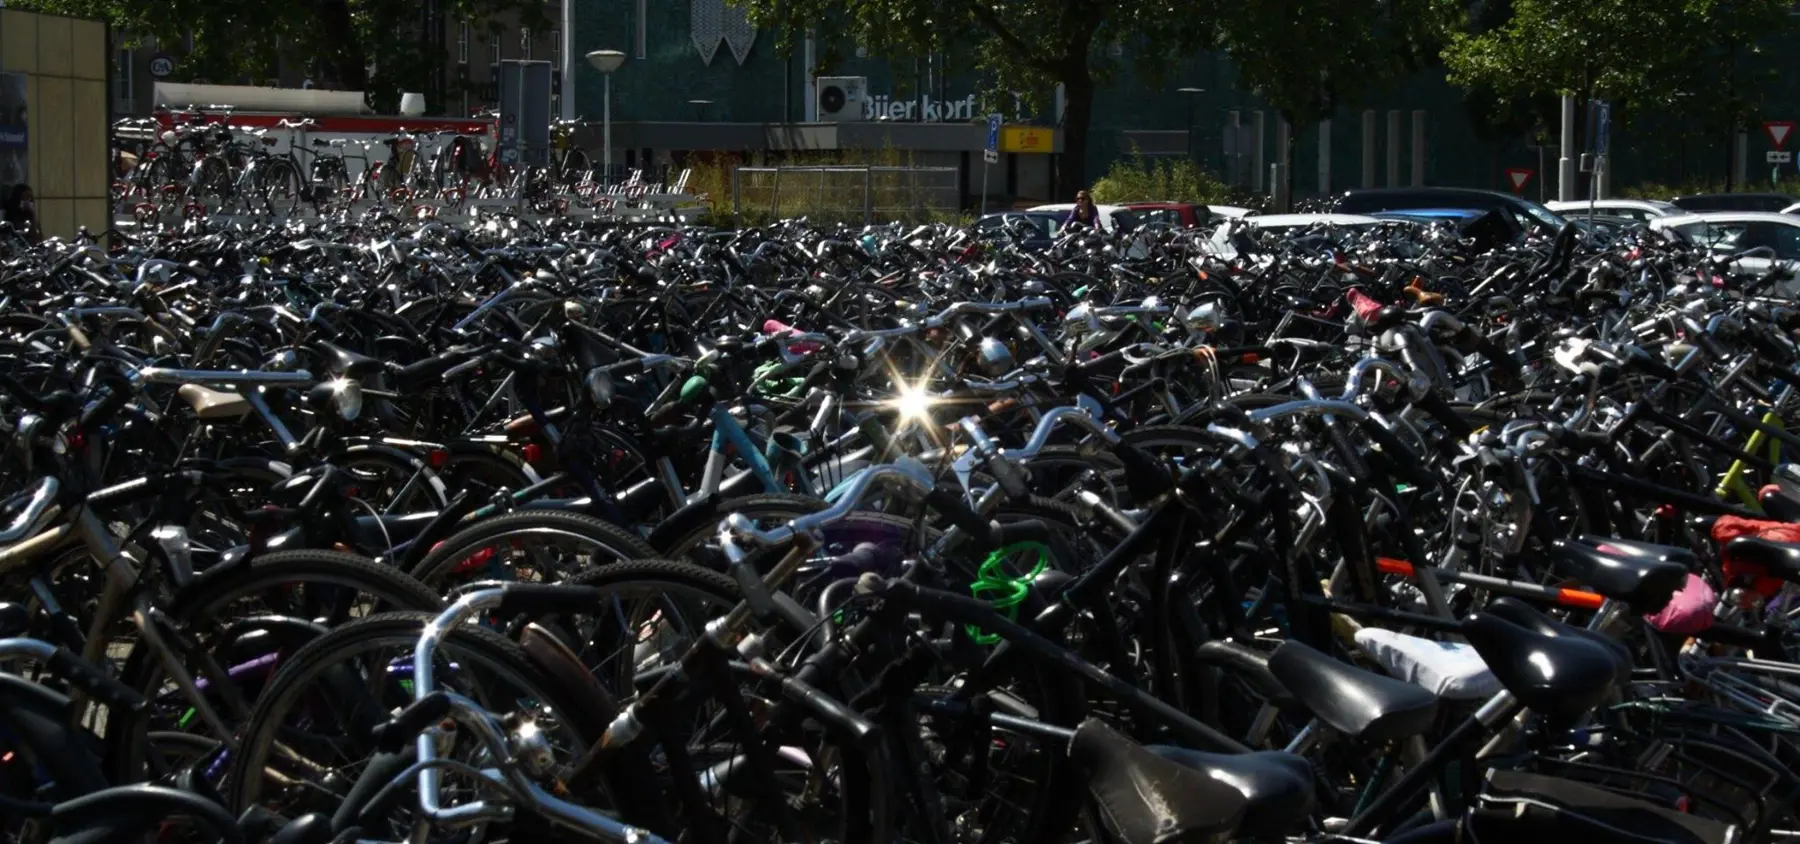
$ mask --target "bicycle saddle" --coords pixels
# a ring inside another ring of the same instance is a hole
[[[1216,754],[1165,745],[1155,745],[1148,748],[1155,754],[1200,772],[1214,780],[1231,785],[1243,795],[1246,804],[1243,817],[1237,826],[1236,836],[1243,838],[1280,838],[1309,818],[1315,799],[1312,768],[1303,756],[1279,751],[1269,751],[1240,754]]]
[[[1763,567],[1768,575],[1793,582],[1800,582],[1800,544],[1787,543],[1753,536],[1745,536],[1731,540],[1723,549],[1725,558]]]
[[[1540,625],[1523,626],[1491,610],[1472,614],[1462,625],[1463,636],[1476,648],[1500,681],[1524,706],[1554,719],[1571,720],[1584,714],[1602,702],[1619,678],[1620,659],[1613,650],[1590,638],[1567,632],[1574,630],[1547,619]]]
[[[10,638],[24,635],[28,629],[30,620],[30,612],[28,608],[21,604],[9,602],[0,602],[0,638]]]
[[[1224,640],[1212,640],[1204,643],[1196,650],[1196,657],[1200,663],[1219,667],[1234,673],[1245,681],[1259,694],[1278,707],[1285,709],[1298,707],[1299,703],[1292,694],[1269,669],[1270,654],[1246,645]]]
[[[1288,640],[1268,659],[1271,672],[1306,709],[1338,731],[1360,741],[1380,743],[1406,738],[1424,732],[1434,720],[1439,700],[1434,694],[1410,683],[1367,671],[1336,659],[1301,642]]]
[[[1245,798],[1237,788],[1161,756],[1101,722],[1091,718],[1081,723],[1070,744],[1069,755],[1088,775],[1088,787],[1098,803],[1102,821],[1116,839],[1126,844],[1195,844],[1224,841],[1231,837],[1245,811]]]
[[[364,378],[385,371],[385,364],[381,361],[374,359],[325,341],[318,341],[315,346],[325,357],[325,367],[330,374],[355,378]]]
[[[184,384],[177,390],[178,394],[193,410],[197,418],[204,420],[229,420],[240,419],[251,413],[253,408],[246,398],[237,392],[211,389],[197,384]]]
[[[1617,679],[1622,683],[1630,681],[1633,658],[1631,653],[1624,645],[1605,634],[1556,621],[1523,600],[1509,597],[1501,597],[1489,602],[1485,610],[1518,625],[1548,636],[1568,636],[1585,639],[1605,647],[1615,655],[1618,664]]]
[[[1637,613],[1654,613],[1662,609],[1685,583],[1689,568],[1686,563],[1663,557],[1655,557],[1634,553],[1626,547],[1601,538],[1595,543],[1557,539],[1552,544],[1550,554],[1555,572],[1577,581],[1607,598],[1626,602]]]

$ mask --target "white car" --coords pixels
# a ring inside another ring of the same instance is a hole
[[[1395,221],[1361,215],[1326,213],[1294,213],[1240,217],[1218,227],[1210,238],[1211,248],[1222,257],[1232,257],[1239,253],[1231,237],[1238,232],[1266,232],[1281,233],[1299,229],[1320,228],[1322,235],[1334,230],[1341,231],[1395,224]]]
[[[1773,257],[1749,257],[1741,259],[1734,265],[1741,271],[1751,273],[1766,272],[1775,261],[1791,274],[1800,267],[1800,216],[1783,213],[1761,212],[1705,212],[1657,218],[1650,221],[1651,229],[1673,231],[1696,243],[1704,244],[1721,253],[1736,253],[1762,247],[1772,250]],[[1792,296],[1797,287],[1790,280],[1776,289]]]
[[[1238,224],[1264,231],[1283,231],[1317,226],[1353,228],[1382,225],[1391,221],[1363,215],[1326,213],[1294,213],[1244,217],[1239,219]]]
[[[1568,220],[1586,217],[1591,209],[1594,216],[1641,223],[1664,217],[1683,215],[1689,213],[1671,203],[1652,200],[1602,199],[1591,202],[1579,200],[1571,201],[1555,201],[1546,203],[1545,207]]]
[[[1800,214],[1800,202],[1783,209],[1780,213],[1793,215]]]
[[[1101,229],[1112,234],[1122,230],[1128,231],[1137,227],[1140,222],[1136,213],[1124,207],[1115,205],[1096,205]],[[1052,212],[1066,215],[1075,209],[1074,203],[1059,203],[1036,206],[1027,210],[1035,212]]]

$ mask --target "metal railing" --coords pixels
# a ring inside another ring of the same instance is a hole
[[[820,222],[851,222],[872,223],[899,220],[911,221],[958,214],[962,203],[959,171],[954,167],[844,166],[816,166],[738,167],[732,171],[732,209],[734,218],[761,217],[772,219],[803,217]]]

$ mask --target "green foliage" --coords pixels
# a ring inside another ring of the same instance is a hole
[[[444,49],[428,49],[421,38],[423,4],[418,0],[14,0],[12,8],[102,19],[119,32],[138,37],[153,37],[163,44],[182,44],[191,34],[193,51],[180,58],[175,79],[231,83],[241,77],[266,78],[273,74],[278,58],[307,65],[318,62],[325,76],[341,89],[367,91],[372,107],[388,111],[396,110],[401,90],[423,91],[425,77],[447,59]],[[540,29],[550,27],[550,0],[439,0],[444,20],[484,20],[515,12],[522,25]]]
[[[1463,22],[1464,6],[1459,0],[1260,0],[1254,3],[1222,3],[1218,19],[1218,42],[1237,65],[1243,82],[1296,125],[1309,125],[1345,107],[1354,107],[1367,92],[1433,62],[1446,36]]]
[[[1543,97],[1560,95],[1611,100],[1618,118],[1645,107],[1675,107],[1688,113],[1741,124],[1755,104],[1739,87],[1761,73],[1757,67],[1763,52],[1758,43],[1786,29],[1791,4],[1782,0],[1511,0],[1510,16],[1485,19],[1475,28],[1454,34],[1442,54],[1452,82],[1492,97],[1495,106],[1518,114],[1541,112]]]
[[[1095,181],[1090,191],[1095,202],[1101,204],[1122,204],[1131,202],[1165,200],[1209,204],[1242,205],[1248,199],[1187,158],[1148,158],[1134,151],[1132,157],[1115,161],[1106,175]]]

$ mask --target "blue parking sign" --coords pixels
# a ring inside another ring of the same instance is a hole
[[[998,151],[1000,131],[1002,124],[1002,114],[989,114],[987,118],[988,135],[985,149],[991,151]]]

